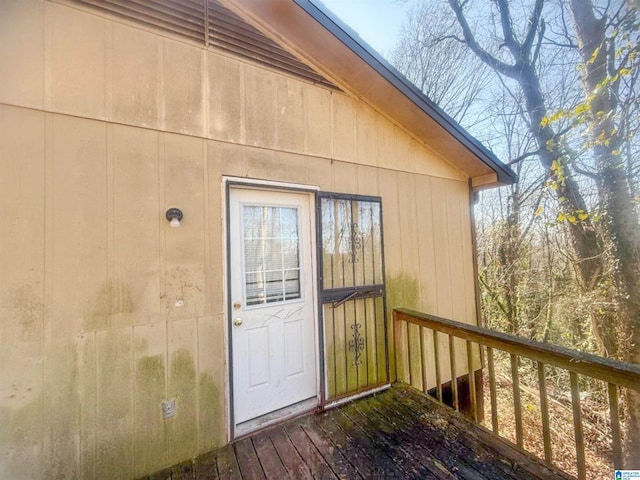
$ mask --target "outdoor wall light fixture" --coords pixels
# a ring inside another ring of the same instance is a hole
[[[174,228],[180,227],[180,222],[183,218],[183,214],[181,210],[177,208],[169,208],[166,212],[166,217],[169,222],[171,227]]]

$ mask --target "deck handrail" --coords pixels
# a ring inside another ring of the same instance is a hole
[[[398,319],[434,330],[521,356],[611,383],[624,387],[640,391],[640,366],[627,363],[536,341],[501,332],[467,324],[404,308],[395,308],[393,312],[398,314]]]
[[[396,355],[401,354],[403,347],[401,328],[402,321],[420,328],[420,341],[419,356],[421,364],[423,390],[427,392],[427,381],[425,363],[427,353],[423,332],[425,328],[433,331],[433,362],[436,382],[435,389],[438,400],[442,401],[441,362],[439,344],[438,332],[448,336],[450,370],[457,373],[454,337],[466,340],[467,367],[469,382],[469,401],[473,419],[478,421],[474,368],[472,357],[473,343],[478,344],[482,356],[482,347],[486,347],[490,388],[492,427],[494,433],[499,437],[495,372],[493,354],[493,348],[506,352],[510,355],[515,419],[516,441],[518,447],[524,449],[524,438],[518,367],[518,356],[537,362],[538,382],[544,446],[544,462],[553,465],[549,408],[547,395],[545,367],[549,365],[569,371],[576,450],[577,473],[580,480],[586,480],[586,464],[578,374],[606,382],[608,386],[609,410],[614,468],[624,469],[623,461],[618,399],[618,386],[640,391],[640,366],[544,343],[404,308],[395,308],[393,312]],[[459,409],[457,381],[451,381],[451,388],[453,407]],[[411,343],[407,335],[407,347],[409,354],[409,376],[411,380]]]

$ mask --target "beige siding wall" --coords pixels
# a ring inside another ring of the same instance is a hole
[[[226,442],[224,279],[222,175],[231,175],[316,185],[325,190],[383,196],[388,307],[403,305],[474,323],[475,311],[467,178],[398,127],[356,99],[166,37],[61,4],[31,0],[0,0],[0,267],[0,478],[136,478]],[[170,229],[163,213],[170,206],[179,206],[186,214],[181,229]],[[177,413],[174,419],[162,420],[160,401],[175,397]]]

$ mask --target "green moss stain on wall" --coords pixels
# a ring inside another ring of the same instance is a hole
[[[142,358],[137,362],[137,371],[138,385],[142,393],[154,394],[160,392],[161,396],[164,392],[164,376],[165,372],[164,363],[164,359],[162,355],[155,355]]]
[[[391,316],[392,309],[399,307],[414,309],[419,309],[419,284],[417,280],[403,273],[393,276],[387,276],[386,281],[387,302],[388,312]]]
[[[176,462],[192,457],[198,448],[198,436],[196,388],[197,384],[195,364],[192,354],[187,349],[181,348],[174,352],[171,359],[169,383],[170,387],[170,394],[176,401],[176,416],[167,421],[169,432],[171,460]]]
[[[42,330],[44,306],[42,301],[41,294],[37,293],[33,287],[29,285],[24,285],[10,292],[7,299],[2,300],[2,305],[8,305],[6,318],[13,318],[18,321],[21,329],[20,340],[28,342],[39,342],[42,337]],[[5,330],[8,334],[15,335],[15,332],[9,331],[8,327],[14,327],[14,323],[9,320],[4,327],[0,327],[0,329]],[[0,313],[4,308],[0,307]]]
[[[22,479],[41,478],[43,474],[43,438],[42,434],[43,410],[43,399],[42,395],[43,383],[42,367],[43,347],[43,318],[44,308],[41,289],[34,285],[24,284],[7,290],[0,295],[0,378],[0,458],[0,478]]]
[[[104,330],[115,327],[127,325],[131,323],[131,314],[135,311],[135,307],[129,287],[125,282],[120,282],[109,280],[97,294],[89,309],[84,313],[83,331]]]
[[[42,397],[40,396],[18,409],[14,410],[8,407],[0,407],[0,478],[15,479],[42,478],[42,419]]]
[[[134,415],[132,409],[133,388],[132,339],[129,329],[96,333],[97,363],[97,431],[96,477],[101,478],[125,478],[133,474],[134,446],[133,437]]]
[[[401,378],[407,380],[400,376],[404,371],[396,365],[396,358],[394,334],[393,313],[393,309],[399,307],[415,309],[419,309],[419,284],[417,280],[403,273],[396,275],[387,275],[386,280],[387,318],[388,326],[389,364],[391,381]]]
[[[79,477],[77,458],[79,448],[78,442],[79,418],[78,414],[80,403],[78,392],[78,384],[79,372],[77,344],[74,340],[67,340],[48,348],[45,365],[45,403],[43,415],[45,436],[45,478],[67,479]]]
[[[225,440],[225,417],[223,409],[224,405],[220,396],[219,390],[210,374],[202,371],[199,376],[199,407],[200,413],[199,422],[200,442],[199,449],[201,453],[215,448],[222,445]]]
[[[135,342],[130,327],[116,330],[93,332],[74,339],[49,344],[46,352],[45,383],[18,402],[7,397],[6,402],[0,402],[0,478],[22,479],[43,478],[139,478],[224,444],[226,432],[223,381],[209,372],[198,372],[193,352],[185,348],[175,350],[168,359],[163,350],[148,353],[148,343],[145,338]],[[170,419],[162,419],[161,402],[168,398],[176,398],[176,416]]]
[[[135,472],[137,477],[150,473],[161,468],[166,465],[168,457],[168,451],[164,420],[161,411],[161,403],[165,396],[165,355],[154,355],[140,358],[136,363],[135,434]]]

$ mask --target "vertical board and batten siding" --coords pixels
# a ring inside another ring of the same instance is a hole
[[[226,442],[225,323],[222,174],[316,185],[323,190],[382,196],[388,308],[407,306],[471,323],[475,322],[468,179],[394,124],[355,98],[179,38],[74,6],[35,0],[2,0],[0,18],[0,204],[5,206],[0,224],[0,425],[0,478],[137,478]],[[175,205],[185,214],[181,228],[170,229],[163,213]],[[176,417],[162,420],[160,401],[176,398]],[[393,352],[391,378],[396,370]]]

